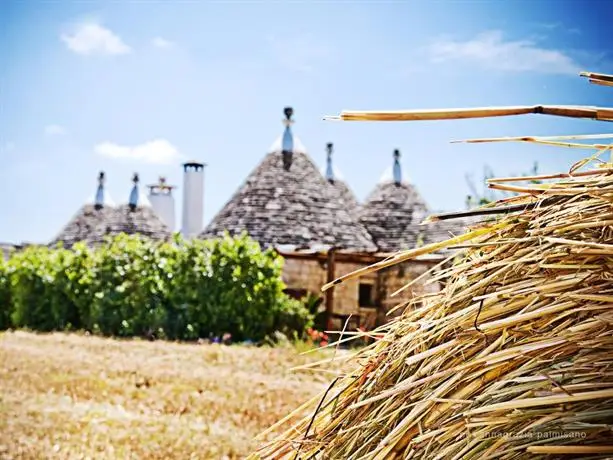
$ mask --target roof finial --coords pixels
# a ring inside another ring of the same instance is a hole
[[[139,177],[137,173],[134,173],[132,181],[133,181],[133,187],[130,194],[129,203],[130,210],[133,211],[137,208],[138,204],[138,199],[139,193],[138,189]]]
[[[294,149],[294,142],[293,135],[291,131],[290,126],[293,122],[291,118],[293,114],[293,107],[285,107],[284,109],[285,121],[284,119],[285,128],[282,140],[282,152],[284,169],[289,170],[291,166],[292,162],[292,158]]]
[[[393,169],[393,178],[396,185],[401,185],[402,181],[402,172],[400,163],[399,158],[400,160],[400,151],[396,148],[393,153],[394,160]]]
[[[104,208],[104,189],[105,173],[102,171],[100,171],[98,177],[98,186],[96,194],[94,207],[98,210]]]
[[[330,183],[334,183],[335,178],[332,163],[333,143],[328,143],[326,144],[327,156],[327,161],[326,178]]]

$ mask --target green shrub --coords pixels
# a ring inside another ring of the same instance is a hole
[[[8,275],[9,275],[8,265],[4,258],[0,257],[0,330],[5,330],[11,327],[11,321],[10,317],[11,313],[10,284]]]
[[[73,256],[72,252],[61,248],[53,249],[36,246],[32,246],[13,254],[8,263],[12,308],[11,321],[17,327],[25,327],[40,331],[64,330],[80,327],[78,311],[67,294],[65,280],[65,270],[70,266]]]
[[[150,336],[163,331],[166,313],[167,280],[164,275],[164,265],[167,259],[161,256],[160,245],[138,236],[122,234],[111,240],[94,252],[91,285],[90,289],[93,294],[91,309],[90,328],[105,335],[128,336]]]
[[[210,324],[214,319],[214,307],[209,305],[208,286],[208,281],[213,275],[210,259],[210,255],[204,242],[197,240],[187,242],[176,236],[175,243],[178,248],[173,262],[172,281],[169,285],[166,327],[166,332],[169,338],[176,338],[188,340],[206,336],[206,328],[203,323]]]
[[[311,319],[307,310],[298,306],[282,292],[285,287],[281,279],[283,259],[272,250],[262,251],[259,245],[245,234],[232,238],[227,235],[221,238],[203,241],[182,242],[175,268],[175,282],[172,286],[170,303],[176,311],[173,315],[189,328],[187,333],[200,337],[219,337],[226,333],[231,334],[234,340],[260,340],[278,329],[288,330],[295,326],[308,325]]]
[[[86,329],[91,330],[92,321],[92,305],[94,298],[94,294],[92,291],[92,285],[94,261],[92,252],[84,243],[76,243],[69,252],[71,256],[64,259],[64,268],[62,272],[56,276],[56,283],[62,283],[62,294],[72,306],[72,310],[75,318],[72,323],[76,329]]]
[[[262,251],[257,243],[244,234],[233,239],[227,235],[219,239],[186,241],[177,236],[172,243],[156,243],[138,236],[119,235],[92,251],[80,243],[69,250],[60,248],[31,247],[12,256],[8,263],[0,266],[0,300],[11,304],[10,321],[0,315],[0,327],[7,327],[10,322],[16,326],[42,331],[73,329],[84,329],[105,335],[154,337],[186,340],[219,337],[230,334],[234,341],[250,340],[260,341],[275,331],[282,332],[290,337],[302,334],[312,323],[313,316],[304,302],[295,301],[282,293],[285,287],[281,279],[283,259],[271,250]],[[8,308],[0,312],[8,318]]]
[[[288,337],[292,337],[296,339],[302,339],[303,333],[314,325],[314,315],[309,311],[308,307],[303,300],[296,300],[288,297],[280,302],[281,304],[274,323],[273,330],[281,332]]]

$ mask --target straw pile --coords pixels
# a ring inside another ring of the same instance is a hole
[[[472,227],[468,233],[442,243],[411,250],[368,269],[374,270],[444,247],[462,247],[462,261],[433,273],[434,279],[447,280],[443,291],[413,300],[399,317],[378,332],[386,335],[353,357],[354,371],[336,378],[324,394],[300,407],[292,416],[310,411],[309,415],[250,458],[396,459],[482,459],[550,458],[558,454],[585,455],[589,458],[613,458],[613,164],[592,158],[574,166],[568,174],[491,180],[491,187],[518,193],[484,213],[503,212],[501,216]],[[542,179],[541,184],[519,183],[527,179]],[[290,416],[271,429],[278,429]]]

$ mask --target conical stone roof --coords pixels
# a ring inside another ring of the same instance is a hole
[[[329,142],[326,147],[327,149],[327,153],[326,166],[321,169],[321,172],[337,195],[351,215],[355,218],[358,216],[359,204],[358,200],[341,173],[333,162],[332,160],[333,144]]]
[[[65,247],[69,248],[78,242],[84,242],[89,245],[102,242],[104,237],[104,232],[101,232],[114,213],[115,209],[107,206],[98,209],[95,205],[89,204],[84,204],[53,240],[51,241],[50,246],[56,246],[57,243],[62,242]]]
[[[171,232],[154,211],[146,200],[142,205],[139,201],[143,196],[139,191],[137,185],[137,177],[131,196],[131,203],[119,206],[111,206],[107,204],[105,191],[100,188],[105,177],[102,173],[99,179],[100,183],[95,204],[86,203],[66,225],[58,235],[51,241],[50,246],[54,246],[61,241],[65,247],[69,248],[78,242],[83,242],[90,246],[101,244],[107,236],[113,236],[121,233],[132,234],[139,234],[157,240],[168,240],[171,236]]]
[[[207,238],[221,236],[227,230],[232,236],[245,231],[264,247],[279,246],[296,249],[321,249],[332,246],[348,251],[361,252],[371,252],[377,250],[367,230],[353,216],[306,152],[301,142],[285,129],[283,143],[274,143],[281,146],[268,153],[202,233],[200,237]],[[288,150],[287,145],[301,147]],[[288,135],[294,138],[288,141]]]
[[[466,227],[472,223],[465,219],[459,219],[451,221],[442,221],[421,225],[431,212],[427,204],[414,185],[409,182],[400,164],[400,153],[396,150],[394,154],[394,163],[392,167],[388,168],[375,188],[360,207],[358,213],[359,222],[367,228],[379,250],[383,252],[394,252],[412,249],[416,247],[445,240],[451,236],[464,233]],[[440,251],[445,254],[450,251]]]
[[[329,186],[335,191],[339,199],[353,218],[358,219],[359,213],[360,205],[355,195],[347,183],[343,180],[336,179],[332,182],[329,182]]]
[[[106,235],[115,235],[120,233],[133,234],[138,234],[156,240],[169,240],[172,234],[165,223],[164,223],[151,206],[141,205],[134,207],[127,205],[121,205],[114,209],[112,214],[105,224],[104,231]]]
[[[413,248],[425,238],[424,232],[426,228],[418,225],[427,215],[428,208],[425,202],[413,185],[405,182],[398,184],[392,181],[379,183],[359,208],[359,222],[364,225],[371,235],[379,250],[383,252],[394,252]]]

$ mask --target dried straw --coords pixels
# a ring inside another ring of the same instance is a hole
[[[539,114],[563,117],[590,119],[605,121],[613,121],[613,108],[609,107],[577,106],[560,106],[536,105],[534,106],[492,107],[470,108],[454,108],[426,110],[370,111],[357,111],[345,110],[338,116],[328,116],[323,118],[327,120],[358,121],[425,121],[497,117],[530,114]]]
[[[444,247],[462,245],[463,258],[451,267],[431,273],[433,280],[447,280],[443,290],[414,300],[400,316],[377,331],[385,336],[353,356],[354,370],[333,382],[324,394],[297,409],[296,415],[309,408],[313,412],[250,458],[395,459],[494,459],[549,458],[553,455],[587,455],[591,458],[610,458],[613,448],[613,165],[585,161],[573,167],[569,173],[543,177],[545,184],[522,186],[512,183],[526,181],[523,177],[494,180],[490,183],[517,192],[510,202],[521,207],[501,215],[497,221],[479,224],[464,235],[439,244],[411,250],[345,278],[353,277]]]
[[[546,136],[538,137],[534,136],[490,138],[472,139],[452,141],[452,143],[480,143],[503,142],[525,142],[558,147],[575,148],[591,150],[597,149],[600,150],[613,149],[613,144],[591,144],[572,142],[563,142],[563,140],[609,139],[613,139],[613,134],[595,134],[591,135],[554,136]]]
[[[590,72],[581,72],[579,76],[587,77],[590,83],[605,86],[609,86],[613,87],[613,75],[602,74],[598,73]]]

